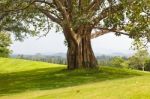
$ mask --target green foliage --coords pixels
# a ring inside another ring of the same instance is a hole
[[[42,35],[46,35],[47,33],[53,26],[51,22],[46,16],[37,9],[35,9],[35,6],[30,4],[25,0],[3,0],[5,1],[1,1],[0,6],[1,11],[0,12],[0,31],[6,31],[13,32],[17,40],[22,40],[28,36],[35,36],[40,35],[40,32]]]
[[[128,60],[125,60],[125,61],[121,63],[121,66],[124,68],[129,69],[129,65]]]
[[[101,28],[108,28],[106,29],[114,28],[124,30],[124,31],[129,33],[129,37],[134,39],[137,40],[141,40],[142,37],[148,41],[150,40],[149,30],[150,32],[150,19],[149,14],[150,4],[150,0],[118,0],[104,0],[100,2],[98,2],[93,5],[91,5],[93,0],[84,0],[79,3],[77,0],[72,0],[70,5],[66,6],[66,1],[62,0],[64,1],[60,1],[62,4],[64,8],[66,8],[67,13],[72,14],[70,15],[69,15],[71,27],[75,30],[74,31],[78,30],[81,26],[86,25],[93,26],[92,29],[96,26],[101,26]],[[61,22],[65,23],[64,13],[61,9],[60,11],[58,4],[57,6],[52,0],[50,5],[49,2],[50,1],[46,0],[47,3],[41,3],[40,4],[41,0],[38,2],[30,2],[33,0],[1,0],[0,3],[0,30],[13,31],[17,38],[17,39],[21,39],[27,36],[27,35],[34,36],[38,36],[40,31],[44,31],[44,33],[48,33],[50,29],[54,26],[52,21],[50,17],[49,17],[39,9],[45,9],[42,11],[46,11],[57,19],[61,19]],[[116,12],[114,8],[117,4],[121,5],[117,11]],[[106,16],[103,18],[95,23],[94,19],[98,20],[99,15],[100,17]],[[54,23],[57,23],[59,27],[60,27],[60,23],[56,22]],[[121,35],[118,33],[116,33],[117,36]],[[61,27],[62,28],[65,26],[63,25]]]
[[[149,29],[150,31],[149,24],[150,26],[149,11],[148,11],[150,8],[150,1],[148,0],[141,0],[140,2],[137,0],[135,0],[133,3],[134,6],[125,5],[127,6],[127,10],[126,14],[128,18],[131,21],[129,22],[128,23],[125,28],[126,31],[130,31],[130,37],[134,38],[147,37],[148,41],[149,39],[148,40],[149,36]]]
[[[11,49],[10,51],[9,47],[12,42],[11,41],[10,35],[9,34],[4,32],[0,32],[0,57],[8,57],[11,52]]]
[[[135,56],[134,54],[133,56],[129,58],[128,63],[129,61],[129,66],[130,68],[144,70],[145,69],[145,65],[147,58],[148,60],[149,54],[147,51],[148,50],[138,50],[136,54],[135,52]]]
[[[146,71],[150,71],[150,58],[148,58],[145,63],[145,69]]]
[[[114,57],[111,62],[111,65],[115,67],[123,68],[123,67],[125,60],[121,57]]]

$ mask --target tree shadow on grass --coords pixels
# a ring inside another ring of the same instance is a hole
[[[99,69],[89,70],[84,70],[82,69],[70,71],[66,70],[62,67],[59,67],[55,68],[50,68],[40,69],[28,71],[16,72],[14,73],[0,74],[0,96],[27,91],[28,90],[47,90],[65,87],[75,86],[77,85],[95,82],[99,82],[101,81],[119,79],[123,79],[135,76],[140,76],[141,74],[137,72],[133,72],[121,69],[119,69],[104,67]]]

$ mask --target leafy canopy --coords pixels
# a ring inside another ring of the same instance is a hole
[[[95,32],[91,34],[91,38],[93,38],[109,33],[115,33],[118,37],[122,34],[127,35],[131,38],[135,39],[137,41],[146,40],[146,42],[150,42],[150,0],[1,0],[0,3],[0,30],[3,31],[13,31],[18,39],[24,38],[27,34],[34,36],[39,34],[39,31],[45,31],[46,35],[53,26],[53,22],[57,24],[58,30],[59,30],[60,26],[62,29],[67,28],[71,31],[70,36],[71,34],[74,39],[78,34],[80,36],[84,34],[80,33],[77,33],[78,29],[84,26],[90,28],[92,33],[93,29]]]

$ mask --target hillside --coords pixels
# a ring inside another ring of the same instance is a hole
[[[27,60],[14,59],[0,58],[0,99],[94,99],[146,99],[150,99],[150,73],[146,72],[142,72],[133,70],[122,69],[107,67],[102,67],[98,69],[92,70],[85,70],[81,69],[72,71],[65,70],[66,66],[62,65],[55,64],[51,64],[40,62],[27,61]]]

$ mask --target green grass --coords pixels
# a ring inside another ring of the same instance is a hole
[[[142,72],[133,70],[124,69],[120,69],[108,67],[102,67],[98,69],[89,70],[89,69],[85,70],[81,69],[70,71],[66,70],[66,66],[62,65],[55,64],[51,64],[40,62],[36,62],[17,59],[14,59],[0,58],[0,99],[150,99],[150,73],[146,72]]]

